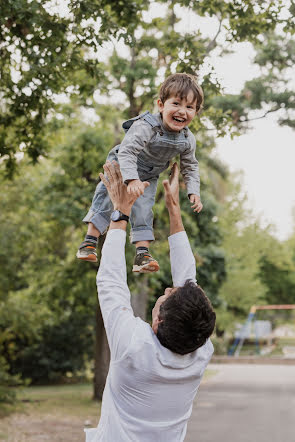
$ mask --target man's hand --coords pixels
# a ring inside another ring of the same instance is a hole
[[[179,208],[179,171],[177,163],[174,163],[172,167],[170,175],[169,180],[164,180],[163,183],[165,194],[165,201],[167,209],[170,210],[177,208]]]
[[[191,194],[189,198],[191,203],[193,203],[194,204],[190,207],[194,209],[194,212],[200,213],[201,209],[202,211],[203,206],[202,204],[199,196],[194,194]]]
[[[149,186],[149,182],[143,182],[142,185],[143,185],[138,195],[130,194],[127,192],[127,188],[126,184],[124,184],[119,165],[116,161],[111,162],[107,161],[103,167],[107,175],[108,176],[104,176],[101,172],[99,175],[102,181],[107,189],[115,210],[119,210],[125,215],[129,216],[133,205],[137,198],[144,193],[144,189]]]
[[[129,182],[127,186],[127,190],[128,194],[137,196],[138,197],[144,193],[144,191],[145,187],[146,187],[142,181],[138,179],[134,179]]]

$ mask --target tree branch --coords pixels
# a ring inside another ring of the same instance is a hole
[[[222,23],[222,19],[220,19],[219,22],[219,27],[216,34],[212,40],[209,43],[206,49],[206,54],[208,55],[217,45],[216,41],[219,34],[220,34],[221,30]]]
[[[239,120],[239,123],[242,123],[257,120],[265,118],[269,113],[272,113],[277,111],[281,109],[280,105],[275,107],[267,111],[262,115],[258,117],[252,118],[247,118],[244,120]]]
[[[277,106],[267,111],[262,115],[258,117],[252,118],[245,118],[245,120],[239,120],[238,123],[241,124],[252,121],[259,120],[264,118],[270,113],[276,112],[277,111],[281,109],[281,107]],[[216,127],[210,128],[203,127],[206,132],[211,131],[216,131],[217,129]]]

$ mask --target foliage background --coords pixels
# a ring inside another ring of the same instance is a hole
[[[1,160],[0,229],[0,367],[1,381],[0,400],[7,400],[7,387],[22,378],[35,383],[59,382],[84,376],[86,370],[94,364],[94,347],[99,348],[103,338],[98,325],[95,273],[98,266],[76,262],[75,253],[86,229],[81,222],[89,204],[108,150],[122,139],[121,122],[147,109],[153,110],[159,84],[171,71],[198,74],[206,96],[204,112],[190,127],[196,135],[201,172],[203,211],[199,217],[192,213],[181,182],[181,206],[185,225],[197,262],[198,280],[217,309],[217,336],[233,331],[235,322],[244,320],[252,304],[264,303],[294,303],[295,236],[281,243],[247,213],[237,178],[230,176],[226,167],[211,156],[218,137],[241,135],[250,129],[249,121],[277,112],[279,124],[294,127],[294,95],[289,70],[295,56],[294,34],[294,3],[284,4],[277,0],[268,2],[211,0],[192,2],[188,0],[162,2],[162,15],[152,19],[147,14],[150,3],[140,1],[67,1],[66,15],[61,13],[59,2],[42,2],[35,0],[1,1],[1,57],[0,154]],[[159,185],[156,201],[154,226],[157,240],[151,249],[161,264],[160,273],[141,278],[128,271],[128,281],[138,313],[149,320],[150,308],[166,286],[171,285],[167,246],[168,219],[163,200],[163,191]],[[250,42],[256,50],[255,62],[261,75],[246,83],[239,94],[225,94],[214,73],[214,60],[230,52],[233,45],[245,41]],[[180,28],[182,13],[217,19],[218,25],[215,36],[206,38],[199,32],[187,33]],[[95,384],[104,384],[106,355],[95,355]],[[107,57],[100,59],[100,52],[106,41],[111,49]],[[129,271],[134,251],[128,244],[126,255]],[[119,51],[124,44],[124,54]]]

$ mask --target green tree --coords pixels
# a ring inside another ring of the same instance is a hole
[[[258,276],[261,281],[266,286],[266,301],[270,304],[295,304],[295,247],[294,234],[287,240],[278,244],[275,250],[268,250],[260,257]]]
[[[257,276],[259,269],[259,261],[263,253],[267,251],[273,244],[277,242],[268,231],[268,229],[263,229],[259,226],[259,222],[248,209],[245,209],[246,197],[242,194],[241,189],[239,184],[228,181],[226,184],[226,197],[223,205],[218,213],[223,237],[222,245],[225,253],[227,277],[220,289],[220,294],[221,302],[217,310],[217,334],[220,335],[227,331],[232,331],[235,327],[237,321],[244,321],[247,316],[252,305],[260,304],[265,302],[265,287]]]
[[[162,65],[168,74],[174,62],[178,71],[186,70],[197,74],[213,49],[222,55],[226,51],[217,38],[223,33],[229,43],[248,41],[260,45],[260,51],[270,58],[279,52],[266,50],[264,35],[272,33],[279,22],[283,24],[285,33],[294,31],[294,4],[284,19],[279,16],[284,4],[279,0],[274,0],[267,3],[258,3],[253,0],[234,1],[229,3],[222,0],[214,0],[193,2],[186,0],[163,2],[168,8],[167,20],[158,18],[150,23],[143,18],[142,11],[148,9],[150,3],[139,0],[130,0],[122,2],[90,0],[68,0],[66,13],[60,14],[61,3],[57,9],[50,1],[43,5],[37,0],[1,1],[0,31],[1,35],[1,74],[0,155],[5,160],[8,174],[12,175],[16,165],[16,152],[26,152],[34,161],[47,153],[49,146],[45,133],[47,118],[55,107],[56,94],[64,93],[69,96],[89,97],[98,86],[104,91],[109,82],[105,74],[104,64],[97,61],[96,55],[104,42],[113,38],[118,39],[123,38],[131,48],[131,63],[117,64],[117,77],[127,72],[125,83],[129,93],[130,113],[134,114],[139,109],[133,91],[139,78],[151,78],[151,67],[155,71]],[[209,17],[217,17],[220,24],[214,39],[203,38],[199,32],[191,34],[178,32],[176,26],[179,21],[179,8],[188,8],[188,13]],[[238,101],[234,97],[208,107],[208,118],[215,116],[215,123],[227,127],[231,120],[235,123],[245,121],[245,110],[253,105],[249,97],[254,85],[249,84],[242,95],[246,100],[243,104],[244,111],[236,114]],[[203,81],[208,100],[210,90],[218,93],[220,89],[211,72]],[[294,43],[283,44],[284,38],[275,37],[281,56],[277,62],[281,67],[285,49],[292,53]],[[292,96],[274,98],[277,106],[283,102],[292,108]],[[151,55],[147,48],[158,50],[157,64],[148,62]],[[267,90],[269,85],[269,77],[259,79],[259,86]],[[151,96],[154,90],[154,84],[151,80],[151,85],[145,88],[147,94]],[[146,56],[139,61],[136,52],[146,50]],[[275,86],[281,79],[273,75],[270,83]],[[137,34],[143,31],[145,33],[139,44]],[[266,57],[261,56],[256,62],[264,63]]]
[[[294,291],[294,235],[286,241],[279,241],[274,235],[271,225],[265,228],[260,227],[260,220],[244,205],[247,201],[245,196],[242,192],[236,176],[234,181],[226,183],[227,188],[225,202],[218,214],[223,238],[222,244],[225,253],[227,277],[220,289],[221,304],[217,307],[217,333],[221,335],[226,331],[233,331],[237,322],[244,322],[250,310],[253,305],[275,304],[295,304]]]
[[[3,216],[3,262],[7,271],[3,279],[9,291],[0,293],[5,302],[16,294],[31,301],[33,306],[44,303],[45,309],[31,309],[36,321],[42,324],[43,335],[36,347],[40,357],[57,339],[56,331],[65,329],[71,334],[71,320],[79,331],[83,325],[93,335],[96,300],[94,278],[96,266],[78,266],[74,257],[76,247],[82,236],[80,221],[89,205],[99,170],[110,147],[119,142],[123,134],[119,129],[118,121],[132,116],[146,108],[152,109],[159,77],[174,71],[184,71],[196,74],[205,66],[210,54],[224,55],[227,51],[220,36],[225,34],[228,48],[235,42],[248,41],[258,45],[266,32],[271,34],[279,21],[280,2],[259,3],[249,0],[228,3],[220,0],[211,0],[206,2],[174,1],[166,2],[167,16],[150,21],[139,13],[149,3],[135,2],[93,2],[89,1],[69,1],[72,17],[63,19],[57,14],[48,12],[45,6],[39,14],[54,22],[63,23],[67,40],[55,43],[55,48],[62,48],[50,55],[45,51],[46,68],[37,64],[35,50],[29,39],[15,36],[17,29],[28,19],[24,12],[27,2],[7,3],[7,8],[14,8],[16,24],[7,29],[6,20],[2,27],[13,41],[13,45],[21,45],[21,59],[13,69],[21,73],[16,85],[15,102],[11,92],[15,89],[10,68],[14,63],[5,38],[3,69],[5,81],[1,134],[3,151],[10,173],[16,164],[15,151],[26,150],[35,161],[42,153],[39,165],[33,169],[20,160],[19,165],[22,175],[1,197],[6,203],[6,209],[12,211],[10,224]],[[216,306],[226,312],[233,298],[217,295],[225,276],[225,260],[221,247],[223,233],[217,216],[225,200],[227,173],[223,166],[210,157],[216,142],[209,131],[213,128],[217,136],[236,132],[246,125],[243,121],[254,107],[249,105],[250,94],[244,102],[240,95],[224,95],[213,70],[201,79],[206,98],[204,111],[200,120],[196,119],[192,129],[196,133],[201,171],[202,195],[205,206],[202,215],[197,217],[191,211],[185,192],[181,192],[181,205],[186,226],[198,264],[199,282],[210,296]],[[134,294],[142,294],[143,302],[138,302],[139,296],[133,298],[144,314],[146,301],[152,302],[151,293],[161,293],[164,287],[171,285],[167,241],[167,215],[164,205],[162,191],[160,187],[157,195],[155,226],[157,240],[153,249],[161,264],[161,272],[140,280],[128,271],[129,285]],[[189,13],[218,18],[220,25],[214,38],[205,38],[197,32],[190,34],[179,31],[178,24],[183,6],[189,8]],[[124,36],[129,55],[123,58],[115,50],[109,60],[99,64],[90,52],[110,37],[118,38]],[[126,103],[116,107],[98,105],[91,96],[96,89],[103,95],[118,90],[125,92]],[[100,119],[96,126],[81,127],[81,105],[95,109]],[[44,48],[50,47],[43,21],[33,34],[37,46],[44,40]],[[97,314],[98,341],[96,347],[104,356],[106,347],[101,328],[101,317]],[[56,377],[70,369],[60,361],[61,371],[50,360],[45,377],[52,371]],[[56,105],[54,94],[64,92],[72,96],[69,105]],[[84,26],[91,17],[102,19],[102,25],[95,37],[95,24]],[[22,240],[11,245],[7,238],[12,237],[21,225]],[[44,71],[41,83],[33,81],[34,69]],[[133,247],[127,246],[127,261],[132,262]],[[24,103],[29,112],[18,111],[16,103]],[[254,272],[257,263],[254,259],[250,274],[255,287]],[[81,367],[80,361],[73,356],[72,369]],[[254,239],[258,229],[253,227],[247,232]],[[265,101],[257,99],[256,109],[262,109]],[[238,228],[232,232],[232,240],[236,240],[240,233]],[[30,73],[23,68],[29,56]],[[262,286],[258,284],[259,300],[264,294]],[[228,274],[234,274],[234,256]],[[7,260],[4,251],[11,247],[11,255]],[[13,273],[13,258],[20,266]],[[28,3],[27,10],[33,14],[30,5],[36,5],[35,1]],[[26,85],[30,85],[31,95],[24,92]],[[51,112],[53,108],[59,113],[57,120]],[[238,116],[236,108],[241,101],[242,107]],[[102,387],[105,376],[105,370],[99,381]],[[86,341],[78,338],[77,348]],[[247,233],[240,245],[245,248]],[[241,261],[246,264],[247,256],[243,254]],[[244,309],[253,301],[247,298]],[[20,129],[28,132],[19,135]],[[278,84],[274,78],[273,89]],[[29,83],[37,83],[37,89]],[[244,269],[241,265],[236,274]],[[11,15],[5,13],[5,20]]]
[[[99,83],[102,88],[106,81],[103,64],[98,62],[96,56],[103,42],[113,37],[124,37],[127,41],[130,32],[140,19],[140,11],[149,4],[140,0],[129,0],[122,2],[90,0],[62,2],[67,12],[61,13],[62,4],[59,2],[57,7],[51,2],[42,3],[37,0],[2,1],[1,6],[0,29],[1,36],[0,49],[1,53],[0,66],[1,83],[0,94],[1,98],[0,117],[0,155],[6,163],[6,171],[11,177],[16,166],[17,152],[26,152],[33,161],[48,152],[49,144],[46,135],[46,122],[56,103],[56,94],[64,93],[68,96],[79,95],[80,99],[91,95]]]
[[[50,160],[43,159],[35,168],[22,161],[20,167],[22,177],[16,177],[14,182],[4,181],[1,199],[1,206],[5,210],[0,214],[1,232],[1,265],[2,263],[0,298],[0,332],[1,352],[10,366],[10,373],[19,373],[35,382],[41,382],[57,379],[69,372],[76,373],[84,368],[86,362],[92,359],[95,318],[94,314],[97,298],[91,294],[95,293],[95,267],[76,266],[75,251],[82,235],[82,227],[81,220],[89,203],[97,177],[97,170],[101,169],[105,155],[100,153],[112,143],[112,134],[104,127],[99,130],[84,125],[78,120],[72,120],[66,129],[61,121],[52,122],[56,136],[51,137],[52,151]]]

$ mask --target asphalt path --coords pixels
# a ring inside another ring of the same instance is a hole
[[[185,442],[295,442],[295,365],[248,365],[210,364],[208,368],[218,373],[201,384],[194,405],[193,411],[188,426]]]

